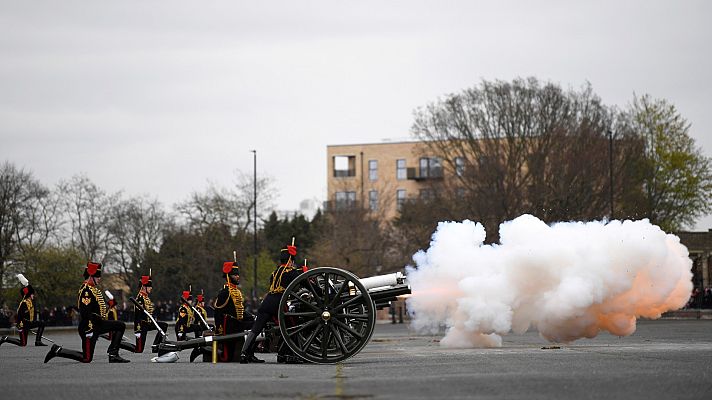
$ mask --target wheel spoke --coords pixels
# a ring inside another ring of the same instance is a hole
[[[314,311],[308,311],[306,312],[283,312],[284,316],[301,317],[317,317],[318,313]]]
[[[348,286],[348,282],[351,282],[348,280],[344,280],[342,284],[339,288],[335,296],[329,305],[329,307],[334,307],[336,302],[337,302],[343,292],[345,287]]]
[[[363,298],[363,293],[359,293],[359,294],[344,303],[337,306],[333,308],[333,312],[343,309],[355,303]]]
[[[348,350],[346,346],[343,341],[343,339],[336,328],[333,324],[329,325],[334,336],[344,355],[348,353]]]
[[[348,332],[352,335],[357,337],[362,340],[364,336],[360,333],[354,330],[350,327],[342,322],[338,320],[333,320],[333,322]]]
[[[308,283],[309,288],[314,295],[313,297],[319,301],[321,301],[320,296],[319,298],[318,293],[312,284],[310,279],[306,279],[307,285]],[[321,304],[316,304],[320,307],[323,307],[324,304],[322,302]]]
[[[330,283],[329,278],[329,273],[327,272],[328,273],[324,273],[324,285],[323,300],[322,305],[326,305],[329,304],[328,294],[330,289],[334,288],[333,287]]]
[[[290,337],[295,335],[307,328],[315,325],[319,323],[319,319],[314,319],[310,321],[297,326],[287,328],[286,330],[288,334]]]
[[[322,337],[321,347],[322,359],[326,359],[327,358],[328,344],[330,340],[330,331],[326,329],[324,329],[324,334]]]
[[[300,347],[300,349],[303,353],[307,353],[307,349],[311,344],[313,340],[317,335],[319,331],[323,329],[323,325],[319,324],[317,327],[311,334],[305,342],[303,346]]]
[[[334,318],[342,318],[349,319],[362,320],[366,321],[370,319],[368,315],[360,314],[356,314],[344,313],[342,314],[335,314]]]
[[[323,311],[321,309],[314,305],[309,302],[308,302],[300,297],[293,294],[292,295],[293,297],[302,303],[306,305],[312,309],[312,310],[318,314],[319,314]]]

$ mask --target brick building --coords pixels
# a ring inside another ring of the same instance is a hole
[[[379,212],[386,220],[396,217],[401,204],[409,199],[432,196],[432,183],[449,179],[460,171],[457,166],[464,166],[464,159],[443,160],[439,157],[430,154],[422,142],[386,142],[381,143],[327,146],[327,190],[328,200],[324,208],[330,210],[364,205],[373,211]]]

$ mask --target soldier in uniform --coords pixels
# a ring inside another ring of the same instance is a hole
[[[237,262],[224,262],[222,272],[226,278],[226,283],[215,299],[214,307],[215,311],[215,322],[218,335],[222,335],[235,333],[239,333],[251,328],[254,321],[254,316],[245,310],[244,302],[244,298],[239,287],[240,277],[240,271]],[[219,361],[227,362],[234,361],[238,358],[235,354],[237,348],[236,341],[225,341],[220,343],[221,351]]]
[[[297,253],[297,248],[293,245],[288,245],[280,251],[280,264],[273,272],[270,277],[270,286],[269,291],[265,296],[258,310],[257,317],[253,327],[247,337],[243,346],[240,358],[240,363],[265,362],[254,356],[254,349],[256,337],[260,334],[269,320],[277,317],[278,313],[279,305],[282,295],[286,288],[297,276],[304,271],[300,268],[295,268],[293,260]],[[286,346],[282,346],[279,351],[278,356],[278,362],[298,362],[297,358],[287,354]]]
[[[178,317],[175,324],[175,329],[177,340],[181,341],[183,340],[187,340],[189,332],[196,332],[196,336],[197,338],[197,333],[201,331],[200,327],[194,324],[195,320],[193,309],[187,304],[182,302],[178,312]],[[189,303],[193,300],[190,291],[183,291],[182,298]]]
[[[16,324],[19,335],[19,339],[6,336],[0,337],[0,345],[5,342],[24,347],[27,345],[27,341],[30,329],[36,328],[37,330],[35,341],[35,346],[47,346],[41,340],[45,326],[44,322],[38,319],[37,313],[35,312],[36,306],[34,302],[35,290],[29,283],[22,274],[18,274],[18,278],[23,285],[20,291],[21,300],[17,312],[17,320]]]
[[[79,334],[82,340],[82,351],[66,349],[54,344],[46,356],[44,362],[48,362],[55,357],[59,357],[71,359],[89,364],[92,360],[97,339],[104,333],[111,333],[112,339],[108,351],[110,363],[125,363],[130,362],[119,355],[120,344],[125,328],[125,322],[107,320],[108,309],[104,296],[97,286],[101,279],[101,264],[89,262],[84,272],[85,280],[78,294],[78,307],[81,318],[78,329]]]
[[[203,320],[207,322],[208,317],[207,312],[206,308],[205,310],[204,296],[202,293],[196,296],[196,300],[195,309],[199,312],[202,317]],[[196,322],[201,317],[196,316]],[[200,336],[196,331],[196,337]]]
[[[112,321],[117,321],[119,320],[118,316],[117,303],[110,291],[106,290],[105,294],[108,299],[107,304],[108,309],[107,314],[107,320]],[[136,348],[135,344],[125,341],[123,336],[119,348],[129,351],[133,353],[136,352]],[[100,336],[112,342],[113,335],[111,332]]]
[[[152,352],[158,353],[158,345],[163,340],[163,336],[146,314],[137,307],[135,307],[134,314],[135,314],[134,331],[136,338],[135,352],[142,353],[144,349],[148,331],[154,330],[157,331],[152,348]],[[152,280],[150,276],[142,276],[140,282],[141,287],[136,298],[137,303],[143,307],[149,314],[153,315],[154,309],[153,303],[149,296],[152,290]],[[157,322],[163,332],[166,332],[168,325],[164,322]]]

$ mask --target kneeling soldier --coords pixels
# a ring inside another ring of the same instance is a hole
[[[147,333],[152,330],[157,330],[156,335],[154,339],[152,352],[158,353],[157,345],[164,339],[162,335],[146,314],[136,307],[135,308],[134,315],[135,313],[134,331],[136,338],[135,353],[142,353],[144,349],[147,337]],[[153,315],[154,309],[153,303],[149,296],[152,290],[152,281],[151,276],[142,276],[140,282],[141,286],[138,294],[136,300],[149,314]],[[168,325],[164,322],[157,322],[163,332],[166,332]]]
[[[54,344],[46,356],[44,362],[46,363],[55,357],[59,357],[71,359],[85,363],[90,363],[93,359],[94,350],[97,340],[101,334],[111,333],[111,343],[108,349],[109,363],[125,363],[130,361],[123,358],[119,355],[120,343],[125,330],[125,322],[107,320],[107,304],[102,293],[97,286],[101,279],[101,264],[89,262],[84,272],[85,281],[79,291],[78,298],[78,307],[81,318],[78,329],[79,334],[82,340],[82,351],[70,350]]]
[[[20,295],[22,299],[18,308],[17,313],[16,325],[20,336],[19,339],[6,336],[0,337],[0,344],[7,342],[19,346],[23,347],[27,345],[28,334],[32,328],[37,328],[35,342],[35,346],[47,346],[41,340],[45,326],[44,321],[39,320],[35,311],[36,305],[34,302],[35,292],[33,288],[22,274],[18,274],[17,276],[23,286],[20,290]]]

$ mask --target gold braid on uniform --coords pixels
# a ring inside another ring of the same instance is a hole
[[[236,317],[238,320],[242,320],[244,316],[244,309],[243,298],[242,294],[237,285],[228,285],[229,294],[235,306],[236,313]]]
[[[150,298],[142,293],[138,294],[143,298],[144,302],[143,308],[150,314],[153,315],[154,310],[154,306]]]
[[[290,265],[288,266],[286,265],[281,267],[276,271],[272,273],[271,282],[269,293],[272,294],[278,294],[283,292],[287,289],[282,286],[282,278],[284,273],[291,272],[295,268]]]
[[[88,285],[84,284],[93,294],[99,306],[100,310],[100,315],[102,319],[106,320],[108,313],[108,308],[103,295],[101,291],[97,287]],[[80,295],[83,290],[83,287],[80,291]]]
[[[32,300],[28,298],[23,300],[18,307],[17,314],[19,317],[21,307],[23,303],[25,303],[28,311],[29,317],[28,321],[33,321],[34,319],[34,306]],[[24,322],[22,319],[18,318],[17,324],[17,328],[21,330],[22,330],[24,326]]]

